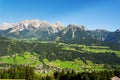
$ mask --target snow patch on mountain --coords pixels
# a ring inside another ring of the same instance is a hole
[[[12,24],[10,24],[6,22],[4,22],[4,23],[0,25],[0,30],[6,30],[12,27]]]
[[[12,24],[6,23],[2,23],[4,24],[0,25],[0,30],[6,30],[10,28],[12,28],[10,32],[10,33],[17,32],[25,30],[32,30],[39,29],[37,30],[42,29],[40,30],[45,29],[52,29],[54,33],[57,32],[59,32],[64,26],[59,22],[54,23],[56,24],[51,24],[47,21],[43,21],[36,19],[32,19],[34,20],[27,20],[20,22]]]

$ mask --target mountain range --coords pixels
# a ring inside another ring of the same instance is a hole
[[[100,41],[111,42],[120,43],[120,31],[119,29],[114,32],[108,31],[103,29],[89,30],[84,26],[82,25],[69,24],[69,25],[65,27],[65,26],[58,22],[54,24],[51,24],[47,21],[41,21],[36,19],[34,20],[27,20],[13,24],[4,23],[1,25],[0,26],[0,35],[12,38],[17,38],[28,39],[35,38],[39,40],[52,41],[50,40],[55,41],[69,41],[76,40],[74,41],[85,40],[95,40]]]

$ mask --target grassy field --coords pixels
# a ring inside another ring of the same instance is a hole
[[[29,64],[29,65],[34,67],[35,66],[41,64],[42,64],[39,60],[37,56],[36,57],[34,53],[34,55],[29,52],[24,52],[23,54],[19,54],[18,56],[17,52],[15,55],[9,56],[5,56],[1,57],[0,62],[2,63],[15,64],[20,65],[25,64]]]
[[[84,52],[86,51],[90,53],[107,53],[105,52],[109,53],[113,53],[111,52],[118,54],[116,55],[120,56],[120,51],[112,50],[111,51],[110,47],[106,46],[89,46],[76,44],[69,44],[59,43],[58,46],[62,46],[62,48],[60,49],[65,50],[69,50],[79,52],[85,51]]]
[[[102,64],[94,64],[89,60],[85,61],[88,63],[84,63],[82,60],[76,59],[73,61],[63,61],[57,60],[49,62],[47,59],[44,59],[44,60],[46,64],[46,65],[53,66],[64,69],[68,69],[73,70],[71,69],[83,71],[86,69],[87,70],[99,70],[97,69],[101,70],[105,70],[104,65]]]

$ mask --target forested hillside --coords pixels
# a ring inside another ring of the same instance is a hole
[[[78,59],[79,59],[86,63],[86,60],[90,60],[91,61],[95,64],[120,64],[119,60],[120,60],[119,56],[117,55],[119,55],[119,51],[112,50],[112,47],[106,46],[107,47],[101,46],[89,46],[78,44],[67,44],[59,42],[43,42],[37,41],[39,42],[29,41],[30,42],[24,41],[12,41],[8,39],[9,40],[1,40],[0,43],[1,44],[0,47],[0,54],[1,56],[14,55],[15,53],[22,54],[23,52],[27,52],[34,53],[34,52],[40,55],[39,60],[40,58],[40,62],[41,61],[46,58],[50,61],[53,61],[58,59],[64,61],[69,60],[67,61],[71,61],[77,58]]]

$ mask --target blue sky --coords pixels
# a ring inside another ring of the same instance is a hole
[[[98,29],[96,28],[111,30],[109,31],[113,31],[120,28],[120,0],[0,0],[0,24],[2,24],[4,22],[13,23],[23,21],[29,19],[33,19],[46,20],[50,22],[50,23],[54,23],[58,21],[62,23],[66,26],[69,24],[85,25],[88,29]]]

